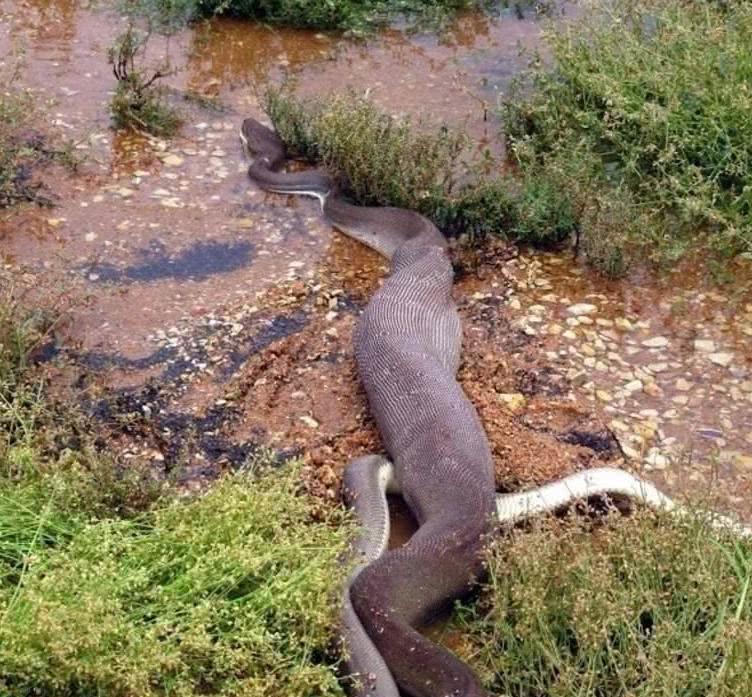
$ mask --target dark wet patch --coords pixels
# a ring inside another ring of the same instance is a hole
[[[109,428],[149,446],[161,454],[167,472],[200,455],[205,463],[189,466],[186,476],[206,478],[224,469],[246,466],[259,448],[260,435],[238,443],[223,433],[237,418],[241,411],[230,402],[218,401],[201,416],[176,411],[170,407],[172,399],[184,389],[197,364],[207,362],[209,355],[202,340],[212,334],[216,340],[217,328],[202,327],[183,344],[182,351],[174,347],[164,347],[143,358],[133,359],[100,353],[68,353],[78,364],[92,369],[112,367],[139,370],[166,363],[164,372],[140,388],[116,390],[88,406],[89,413]],[[242,351],[226,353],[218,380],[225,381],[232,377],[247,359],[279,340],[301,331],[310,319],[308,310],[300,309],[288,315],[281,315],[271,319],[247,339],[229,335],[225,338],[234,345],[241,344],[245,347]],[[256,327],[260,320],[253,317],[252,322]],[[285,457],[291,457],[296,453],[285,453]]]
[[[61,349],[55,340],[50,340],[34,348],[28,358],[29,361],[33,364],[43,364],[51,361],[61,353]]]
[[[481,327],[487,333],[487,338],[496,342],[499,349],[511,353],[517,353],[531,344],[533,337],[527,335],[521,330],[512,327],[505,308],[506,301],[502,298],[493,296],[478,302],[474,301],[470,304],[466,302],[458,303],[458,307],[461,311],[469,307],[469,319],[468,326]]]
[[[273,342],[290,336],[302,330],[308,323],[310,319],[309,311],[300,308],[289,315],[281,315],[274,318],[253,337],[249,341],[243,350],[230,352],[222,367],[221,377],[225,379],[230,378],[250,356],[261,351]]]
[[[97,263],[85,269],[90,279],[102,282],[128,283],[133,282],[148,282],[168,279],[202,281],[214,275],[232,272],[248,266],[252,262],[254,246],[248,241],[230,242],[199,242],[171,257],[163,243],[154,240],[149,247],[138,251],[142,259],[141,263],[123,268],[104,263]]]
[[[577,445],[587,448],[601,455],[610,456],[616,456],[621,452],[618,443],[611,432],[607,431],[600,431],[598,432],[573,429],[566,433],[559,435],[557,439],[568,444]]]
[[[539,367],[533,370],[522,369],[517,370],[515,374],[517,390],[521,393],[526,396],[542,395],[550,397],[563,395],[569,387],[565,378],[555,370],[549,367]]]
[[[120,390],[90,405],[89,413],[112,430],[136,439],[158,451],[162,456],[165,470],[169,472],[187,460],[201,455],[206,462],[206,472],[216,473],[226,467],[239,468],[258,451],[258,443],[252,440],[236,443],[221,434],[221,429],[237,415],[238,411],[232,404],[214,405],[202,416],[169,411],[164,394],[154,383],[135,390]]]
[[[131,358],[115,353],[96,351],[79,351],[73,348],[62,347],[52,340],[35,350],[32,359],[35,363],[49,362],[59,357],[65,358],[77,366],[95,372],[116,369],[126,372],[146,370],[164,365],[164,369],[156,379],[163,388],[174,390],[177,383],[198,370],[198,366],[209,362],[210,354],[205,345],[207,339],[220,337],[218,343],[227,345],[228,349],[221,363],[221,367],[217,380],[223,382],[231,378],[247,359],[266,348],[275,341],[286,338],[302,330],[310,320],[309,311],[300,308],[289,315],[279,315],[271,319],[252,318],[246,328],[251,337],[233,336],[222,336],[221,329],[209,326],[198,327],[189,337],[183,337],[184,341],[180,348],[173,346],[164,346],[143,357]],[[229,346],[239,344],[244,346],[243,350],[233,351]],[[263,321],[264,325],[253,334],[253,326]],[[83,384],[88,380],[85,372],[80,378]],[[213,348],[210,355],[216,355],[220,349]]]

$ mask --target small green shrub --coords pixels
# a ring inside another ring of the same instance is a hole
[[[681,238],[709,238],[718,251],[735,253],[752,251],[752,94],[748,88],[752,80],[752,7],[748,2],[700,3],[681,0],[595,0],[577,21],[549,31],[546,38],[552,53],[552,63],[539,63],[531,75],[531,85],[523,84],[504,105],[502,116],[514,150],[522,167],[544,173],[575,153],[583,167],[564,182],[563,194],[580,199],[586,190],[616,212],[627,203],[646,223],[635,236],[669,260],[686,244]],[[612,257],[601,249],[594,253],[600,264]],[[612,191],[616,202],[605,202]]]
[[[126,31],[118,37],[108,56],[117,84],[110,106],[114,128],[119,129],[133,128],[157,136],[172,136],[181,125],[181,119],[177,110],[166,102],[163,88],[157,82],[172,73],[168,63],[147,72],[142,68],[136,67],[137,59],[142,56],[149,37],[149,33],[139,33],[131,23]]]
[[[631,518],[612,517],[605,526],[596,529],[581,520],[543,521],[529,531],[518,531],[495,542],[489,554],[489,579],[480,604],[461,610],[459,624],[470,635],[462,653],[482,675],[491,693],[516,697],[563,697],[608,695],[612,697],[730,697],[747,693],[752,652],[752,544],[712,531],[701,517],[684,520],[642,511]]]

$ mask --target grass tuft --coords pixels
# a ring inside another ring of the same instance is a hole
[[[182,121],[178,111],[167,103],[163,88],[158,81],[172,74],[168,62],[150,71],[136,64],[142,61],[150,33],[139,33],[131,23],[125,32],[117,38],[107,55],[117,83],[110,105],[114,128],[119,129],[135,129],[152,135],[168,137],[174,135],[180,127]]]
[[[188,501],[173,500],[134,519],[87,522],[65,528],[54,520],[55,546],[47,545],[56,493],[51,489],[49,505],[28,513],[26,523],[35,534],[17,543],[24,546],[23,567],[0,584],[0,690],[11,697],[33,694],[60,695],[107,694],[113,697],[204,694],[225,695],[342,695],[327,653],[337,618],[337,591],[345,576],[336,559],[343,550],[349,527],[339,512],[331,512],[323,521],[313,522],[311,502],[297,493],[298,475],[293,467],[257,480],[241,475],[226,478],[203,497]]]
[[[689,697],[730,697],[748,692],[749,662],[752,657],[752,603],[748,593],[752,571],[752,545],[713,531],[701,517],[684,520],[642,511],[631,518],[612,517],[605,526],[594,529],[583,520],[543,521],[529,532],[518,531],[494,544],[489,555],[489,579],[480,605],[461,610],[459,623],[470,635],[462,651],[483,676],[492,693],[521,697],[571,697],[578,695],[620,697],[655,697],[674,694]]]

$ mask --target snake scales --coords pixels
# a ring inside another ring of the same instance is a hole
[[[342,634],[359,695],[398,697],[401,691],[415,697],[482,697],[486,694],[473,672],[453,654],[425,638],[417,629],[469,589],[481,573],[484,539],[497,521],[511,523],[534,514],[561,508],[576,499],[605,494],[621,494],[657,508],[676,509],[673,503],[653,486],[619,469],[605,468],[586,471],[526,493],[495,495],[491,452],[479,417],[455,378],[460,358],[461,324],[451,295],[453,276],[444,236],[429,220],[410,210],[387,207],[357,207],[334,195],[332,181],[321,172],[278,173],[286,157],[284,145],[276,134],[253,119],[244,120],[240,138],[253,161],[248,175],[266,191],[316,196],[332,225],[391,259],[391,273],[363,311],[354,335],[356,363],[385,447],[392,460],[376,455],[362,457],[349,464],[345,473],[345,495],[363,526],[355,546],[358,562],[345,588]],[[400,491],[420,526],[405,546],[386,552],[389,530],[386,493]],[[735,525],[726,519],[714,518],[717,525]],[[749,530],[735,526],[744,535]]]

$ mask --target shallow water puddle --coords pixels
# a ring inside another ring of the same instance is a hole
[[[57,128],[75,141],[84,161],[77,177],[55,167],[44,179],[59,199],[55,209],[23,208],[0,218],[1,253],[7,268],[52,293],[64,288],[79,302],[59,342],[63,355],[93,384],[91,401],[108,423],[130,417],[126,453],[171,466],[187,457],[186,478],[240,462],[257,442],[308,453],[311,491],[331,499],[337,496],[339,469],[351,457],[379,446],[353,366],[350,335],[356,314],[376,287],[385,265],[376,255],[332,233],[313,201],[265,195],[248,182],[236,133],[244,116],[261,116],[257,96],[267,83],[294,75],[301,93],[313,95],[348,86],[366,91],[387,111],[462,127],[484,147],[501,152],[492,107],[524,63],[517,46],[536,47],[541,26],[528,18],[464,15],[441,37],[388,30],[362,43],[323,33],[274,29],[226,19],[212,21],[150,46],[149,57],[157,62],[167,51],[180,71],[168,79],[171,98],[184,112],[186,125],[174,141],[111,132],[107,107],[114,81],[105,53],[124,23],[109,12],[89,10],[76,0],[0,1],[0,53],[7,62],[16,48],[24,51],[20,81],[55,104],[49,109]],[[530,485],[587,466],[620,461],[622,451],[632,465],[677,492],[716,487],[727,505],[747,513],[752,467],[751,298],[707,289],[695,275],[679,272],[663,283],[635,279],[612,285],[592,278],[561,255],[524,255],[515,261],[506,249],[458,280],[456,295],[465,327],[465,358],[460,379],[480,410],[494,450],[500,487]]]
[[[88,350],[110,348],[132,357],[144,355],[147,335],[188,314],[200,314],[204,308],[236,300],[237,294],[260,290],[314,265],[331,237],[313,202],[265,196],[248,183],[236,134],[239,123],[247,115],[261,116],[256,96],[268,83],[294,73],[304,92],[315,94],[349,85],[370,91],[386,108],[465,125],[477,137],[497,128],[484,120],[477,90],[489,104],[514,70],[501,70],[499,80],[491,79],[500,65],[521,65],[516,40],[535,44],[539,25],[507,16],[498,22],[474,15],[462,16],[444,38],[409,36],[392,29],[367,42],[348,41],[334,35],[272,28],[221,18],[165,40],[155,36],[149,46],[147,65],[168,56],[178,72],[166,81],[185,116],[186,126],[174,141],[111,132],[107,107],[115,83],[105,55],[125,22],[112,12],[92,10],[73,0],[0,1],[0,52],[10,60],[15,51],[22,52],[21,82],[53,105],[51,111],[58,128],[75,142],[84,161],[80,178],[61,171],[47,177],[49,188],[58,195],[58,206],[46,212],[26,208],[2,223],[3,253],[7,261],[36,273],[54,274],[89,294],[90,301],[70,336]],[[178,276],[181,259],[198,259],[206,249],[232,250],[242,238],[254,246],[244,265],[206,265]],[[157,248],[163,261],[161,278],[149,253]],[[193,96],[217,100],[207,109]],[[145,309],[134,317],[133,306]]]

